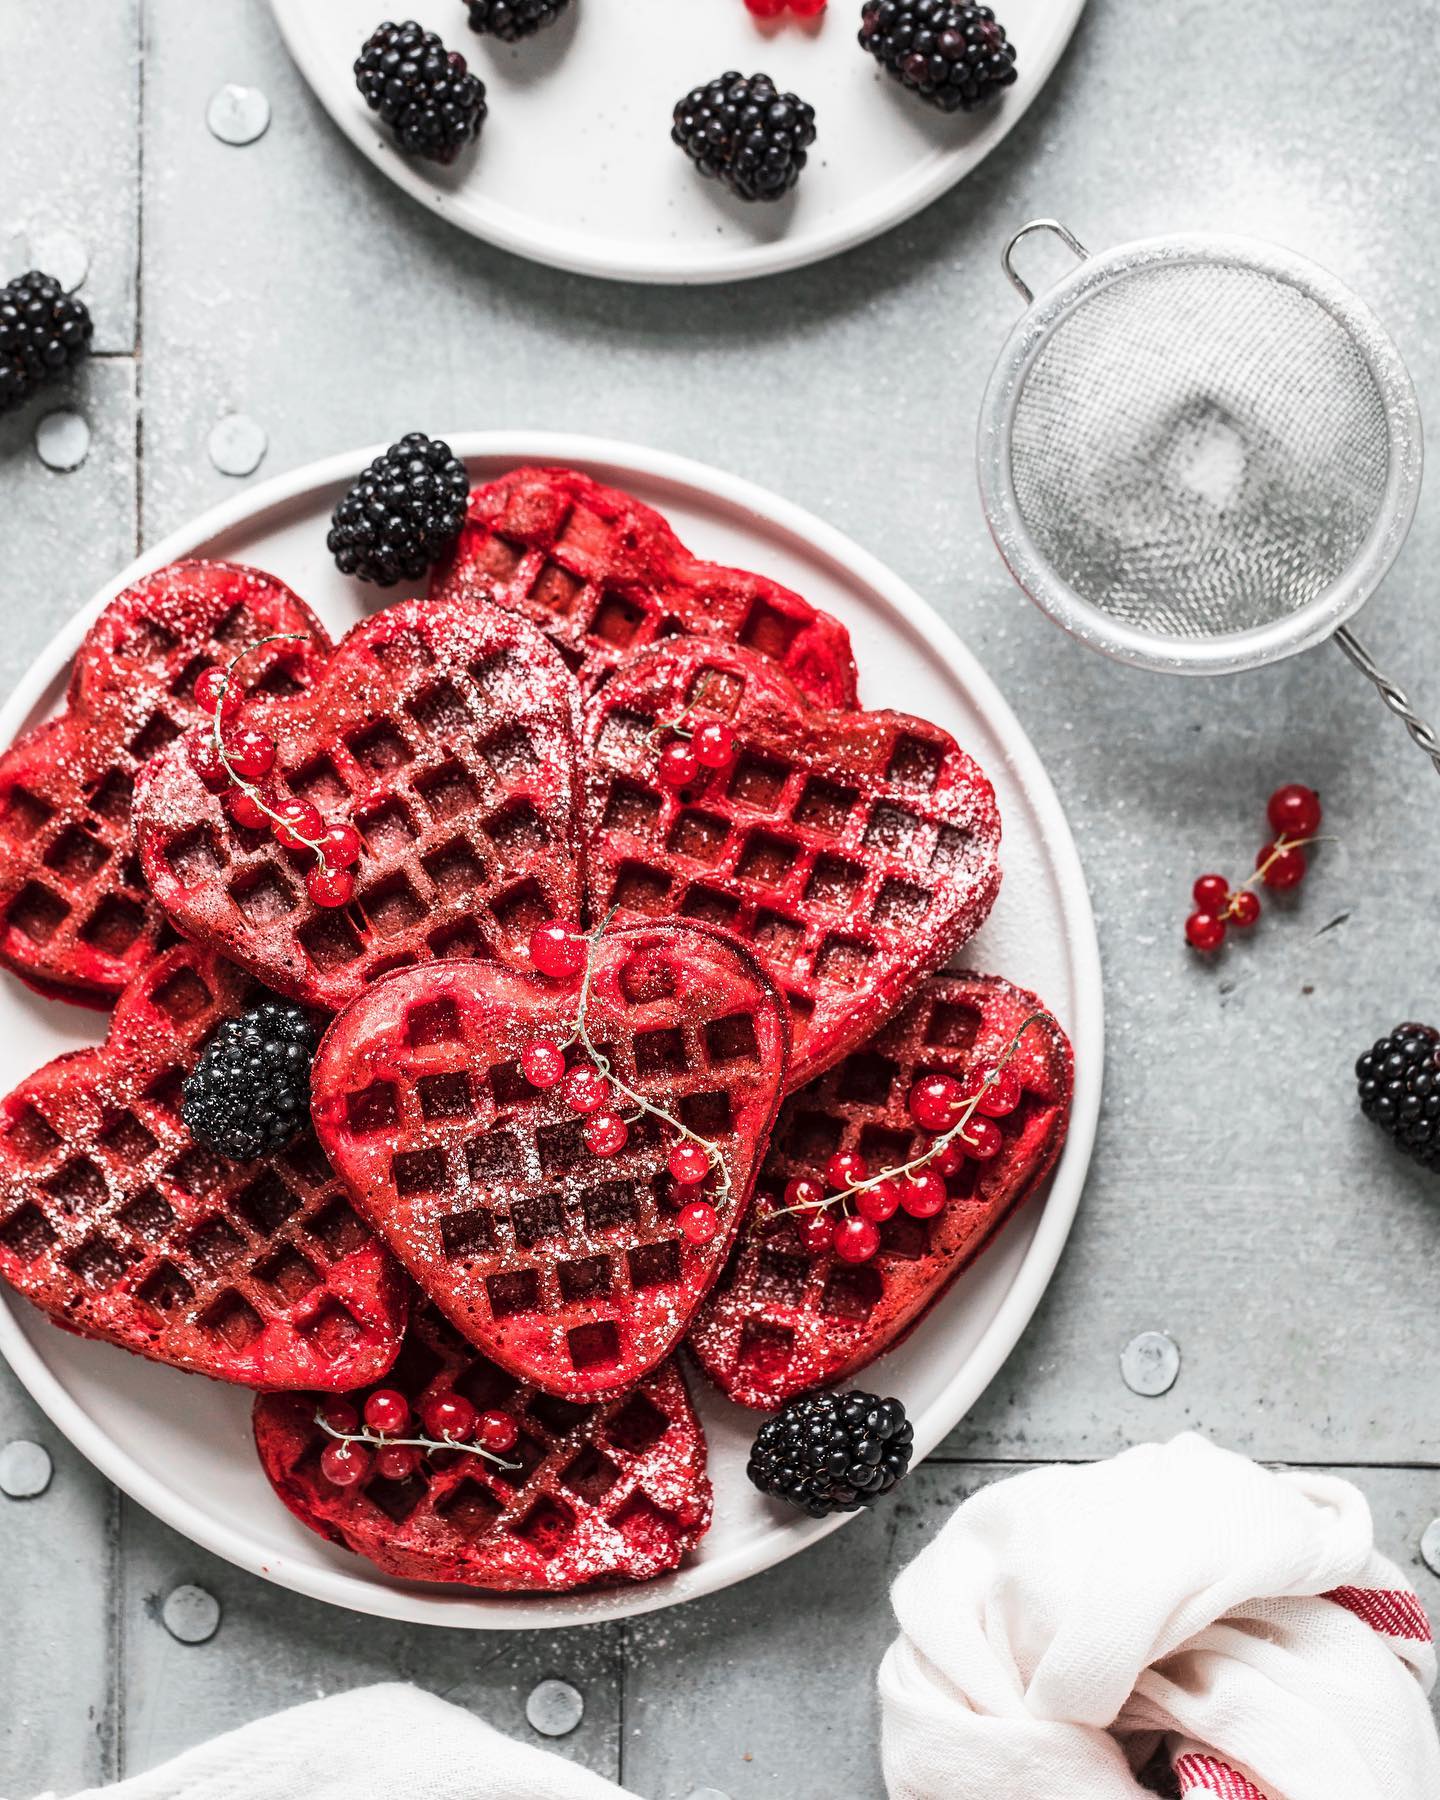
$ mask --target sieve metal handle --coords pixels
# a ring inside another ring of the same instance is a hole
[[[1016,248],[1027,236],[1042,231],[1048,231],[1059,237],[1079,261],[1088,260],[1090,252],[1062,222],[1052,218],[1041,218],[1026,223],[1013,235],[1002,252],[1001,265],[1007,277],[1028,305],[1034,302],[1035,294],[1014,266],[1013,258]]]
[[[1430,724],[1414,711],[1404,691],[1378,667],[1369,653],[1359,642],[1347,626],[1341,626],[1334,634],[1336,641],[1355,666],[1373,683],[1385,704],[1403,723],[1411,739],[1429,757],[1436,772],[1440,774],[1440,739]]]

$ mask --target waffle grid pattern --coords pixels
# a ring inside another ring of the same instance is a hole
[[[311,1528],[404,1577],[458,1582],[501,1590],[558,1590],[605,1580],[647,1580],[675,1566],[708,1527],[711,1505],[703,1436],[677,1365],[667,1363],[624,1397],[603,1405],[581,1405],[544,1394],[480,1355],[429,1307],[419,1309],[387,1385],[399,1386],[417,1411],[428,1393],[457,1391],[481,1410],[501,1408],[517,1420],[521,1438],[506,1460],[521,1466],[509,1471],[464,1452],[428,1457],[413,1475],[399,1482],[374,1474],[353,1489],[337,1489],[321,1473],[320,1456],[330,1439],[314,1421],[315,1398],[305,1394],[264,1396],[257,1401],[254,1428],[263,1466],[282,1499]]]
[[[522,469],[473,492],[465,529],[453,560],[434,579],[431,592],[443,598],[494,599],[529,618],[550,636],[587,692],[638,650],[679,634],[726,638],[777,661],[818,705],[851,707],[856,701],[856,676],[848,634],[839,622],[767,578],[695,560],[659,514],[618,490],[606,488],[573,471]]]
[[[139,796],[141,860],[157,896],[185,931],[213,942],[278,990],[335,1011],[384,973],[428,958],[514,956],[538,922],[579,915],[579,875],[573,852],[576,733],[574,687],[539,635],[498,609],[464,609],[417,601],[400,604],[355,628],[342,642],[316,690],[297,705],[255,708],[245,717],[274,736],[279,746],[277,793],[311,801],[328,823],[352,822],[364,841],[355,900],[342,910],[314,906],[302,879],[307,857],[291,857],[265,833],[235,826],[200,781],[182,744],[147,771]]]
[[[555,1089],[544,1095],[531,1088],[518,1068],[518,1052],[531,1040],[564,1041],[575,1004],[574,989],[560,995],[479,965],[416,971],[360,1002],[333,1028],[316,1061],[315,1114],[322,1141],[360,1204],[418,1281],[472,1339],[539,1385],[573,1398],[618,1391],[670,1352],[721,1263],[777,1103],[785,1063],[782,1007],[753,963],[707,933],[673,931],[602,939],[588,1019],[618,1078],[719,1146],[735,1187],[719,1238],[707,1246],[689,1244],[679,1230],[664,1165],[675,1135],[651,1116],[631,1123],[629,1142],[617,1157],[597,1158],[584,1146],[583,1123]],[[638,965],[646,982],[683,984],[678,995],[626,1000],[621,984]]]
[[[166,944],[164,917],[151,899],[133,851],[131,801],[137,769],[202,717],[193,699],[194,680],[208,667],[226,663],[247,645],[272,632],[303,633],[307,643],[272,646],[246,666],[245,679],[264,694],[294,694],[313,679],[315,652],[329,652],[329,639],[307,608],[277,581],[258,572],[222,564],[181,563],[153,575],[113,600],[88,634],[76,660],[66,713],[20,738],[0,763],[0,958],[25,979],[60,997],[106,1001]]]
[[[253,1003],[257,993],[238,969],[186,945],[166,954],[121,998],[106,1047],[60,1059],[37,1072],[0,1103],[0,1275],[59,1321],[160,1361],[249,1385],[345,1389],[384,1372],[399,1349],[406,1304],[398,1269],[354,1212],[312,1135],[278,1158],[235,1164],[194,1144],[179,1116],[181,1083],[214,1026]]]
[[[780,677],[743,653],[698,645],[653,653],[613,678],[587,711],[586,735],[592,759],[587,806],[588,880],[592,915],[618,906],[622,918],[677,916],[725,929],[745,941],[787,996],[795,1051],[790,1080],[797,1087],[839,1056],[982,923],[997,890],[999,822],[989,782],[948,734],[920,719],[893,713],[815,715]],[[656,730],[687,710],[690,723],[724,717],[735,729],[738,755],[730,769],[706,773],[679,793],[659,783]]]
[[[919,995],[868,1044],[786,1101],[776,1126],[753,1206],[730,1265],[694,1324],[689,1342],[706,1371],[734,1400],[766,1409],[814,1386],[835,1383],[868,1362],[904,1334],[981,1250],[1014,1207],[1049,1171],[1065,1138],[1071,1087],[1071,1052],[1054,1020],[1031,1027],[1011,1065],[1022,1082],[1022,1099],[1014,1112],[1000,1120],[1002,1151],[988,1163],[967,1162],[946,1182],[950,1202],[939,1216],[925,1221],[899,1211],[881,1227],[881,1249],[871,1262],[852,1266],[831,1255],[811,1257],[802,1244],[794,1217],[775,1219],[785,1184],[793,1177],[821,1178],[828,1158],[839,1151],[859,1151],[873,1171],[903,1164],[933,1140],[914,1125],[905,1102],[917,1078],[939,1071],[959,1078],[998,1059],[1039,1001],[999,978],[966,974],[933,976]]]

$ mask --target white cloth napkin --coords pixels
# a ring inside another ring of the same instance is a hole
[[[1429,1625],[1419,1601],[1397,1569],[1375,1551],[1368,1504],[1350,1483],[1308,1472],[1271,1473],[1192,1434],[1090,1466],[1046,1468],[998,1483],[973,1496],[896,1581],[893,1597],[901,1632],[880,1666],[884,1768],[891,1800],[1119,1800],[1147,1793],[1134,1775],[1162,1748],[1189,1800],[1438,1800],[1440,1748],[1426,1698],[1437,1672]]]

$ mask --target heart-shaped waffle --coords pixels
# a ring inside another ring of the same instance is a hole
[[[331,641],[307,607],[280,582],[258,571],[222,563],[181,562],[150,576],[111,601],[88,632],[76,657],[63,714],[25,734],[0,759],[0,959],[29,984],[58,997],[106,1005],[164,943],[165,918],[149,895],[133,854],[131,800],[137,768],[203,716],[192,691],[203,669],[228,662],[239,647],[271,634],[301,634],[301,641],[272,644],[249,661],[245,679],[261,694],[292,694],[308,686]]]
[[[430,1296],[474,1344],[518,1376],[567,1399],[587,1400],[631,1386],[672,1351],[721,1266],[766,1142],[785,1078],[785,1009],[753,957],[718,933],[672,924],[602,936],[593,946],[584,1028],[623,1084],[713,1146],[727,1177],[710,1184],[715,1226],[706,1242],[686,1237],[666,1167],[680,1132],[651,1113],[635,1118],[619,1155],[592,1154],[584,1135],[586,1120],[567,1104],[564,1082],[543,1092],[517,1066],[527,1047],[568,1044],[569,1065],[595,1061],[574,1035],[581,1002],[580,981],[554,982],[490,964],[435,964],[393,975],[361,995],[330,1027],[314,1063],[312,1112],[321,1142],[360,1210]],[[617,1111],[640,1112],[633,1099],[616,1096]]]
[[[61,1324],[161,1362],[248,1386],[345,1390],[382,1376],[400,1349],[406,1311],[406,1284],[394,1261],[359,1220],[311,1134],[276,1159],[233,1163],[194,1143],[180,1118],[180,1088],[214,1026],[254,1004],[259,995],[249,977],[209,952],[184,944],[156,959],[120,997],[104,1046],[60,1057],[37,1071],[0,1102],[0,1276]]]
[[[301,871],[309,856],[288,854],[267,831],[238,827],[202,779],[190,740],[177,744],[146,768],[136,788],[136,823],[141,866],[156,898],[185,935],[216,947],[278,991],[335,1012],[387,970],[435,957],[511,956],[524,947],[535,925],[553,917],[578,919],[580,873],[575,849],[577,696],[575,682],[538,630],[496,607],[415,600],[393,606],[349,631],[311,691],[293,702],[251,705],[239,718],[277,743],[272,796],[312,802],[327,824],[353,824],[363,843],[354,900],[342,909],[315,905]]]
[[[946,731],[895,712],[819,711],[774,665],[732,646],[692,641],[649,651],[614,674],[587,707],[585,733],[590,760],[585,807],[587,882],[592,917],[618,907],[621,920],[673,915],[723,927],[747,942],[788,999],[792,1016],[791,1087],[802,1085],[858,1044],[983,922],[998,891],[1000,822],[991,783]],[[672,726],[693,732],[718,719],[733,733],[733,759],[678,790],[662,781],[661,751]]]
[[[427,1396],[456,1392],[480,1410],[504,1409],[519,1425],[519,1443],[503,1457],[509,1468],[466,1451],[430,1453],[401,1481],[377,1473],[345,1488],[328,1481],[319,1464],[330,1437],[316,1421],[317,1395],[265,1395],[255,1404],[255,1435],[264,1471],[287,1507],[308,1527],[405,1579],[460,1583],[497,1591],[558,1591],[622,1581],[646,1581],[673,1569],[708,1529],[712,1505],[704,1436],[676,1362],[666,1362],[626,1395],[606,1403],[582,1405],[541,1393],[482,1356],[429,1307],[418,1307],[399,1360],[384,1384],[404,1394],[417,1417]]]
[[[754,1201],[730,1264],[695,1321],[688,1342],[704,1369],[729,1397],[747,1406],[768,1410],[809,1389],[840,1383],[902,1338],[982,1249],[1016,1206],[1047,1174],[1064,1145],[1074,1070],[1067,1036],[1034,996],[995,976],[939,974],[868,1043],[784,1103]],[[1021,1082],[1020,1104],[998,1120],[1001,1148],[989,1161],[966,1160],[946,1181],[947,1203],[938,1215],[920,1219],[901,1209],[879,1227],[882,1246],[870,1262],[847,1263],[830,1251],[813,1255],[802,1242],[799,1215],[781,1212],[785,1184],[796,1177],[823,1181],[828,1159],[839,1152],[859,1152],[873,1175],[900,1166],[934,1140],[916,1126],[906,1103],[916,1079],[939,1072],[959,1079],[997,1063],[1028,1020],[1008,1067]]]
[[[815,704],[850,707],[856,701],[856,673],[845,626],[794,593],[761,576],[701,561],[684,548],[663,516],[622,491],[606,487],[573,470],[522,468],[472,492],[466,525],[451,558],[432,578],[431,595],[444,598],[496,598],[538,624],[555,643],[588,692],[633,653],[658,640],[689,634],[731,640],[776,660]]]

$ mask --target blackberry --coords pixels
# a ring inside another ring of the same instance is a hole
[[[402,24],[382,23],[365,43],[354,65],[357,87],[368,105],[392,130],[400,149],[445,165],[452,162],[465,144],[478,137],[486,115],[485,86],[477,76],[469,73],[464,56],[447,50],[439,36],[412,20]]]
[[[403,579],[417,580],[454,545],[465,519],[470,485],[465,468],[446,443],[413,431],[372,462],[336,506],[326,544],[341,572],[386,588]]]
[[[554,23],[568,7],[570,0],[468,0],[469,22],[472,29],[479,33],[493,36],[505,42],[514,42],[530,36]]]
[[[806,151],[816,138],[814,109],[791,92],[779,93],[770,77],[759,73],[746,78],[733,70],[688,93],[675,107],[672,140],[684,150],[704,176],[719,179],[746,201],[778,199],[794,186],[807,161]]]
[[[1358,1059],[1356,1069],[1361,1111],[1390,1134],[1400,1148],[1428,1169],[1440,1171],[1440,1031],[1425,1024],[1402,1023]]]
[[[858,42],[906,86],[943,111],[973,110],[1016,81],[1015,51],[990,7],[955,3],[951,0],[864,0]]]
[[[316,1046],[316,1031],[300,1006],[269,1000],[239,1017],[223,1022],[210,1036],[195,1068],[183,1084],[181,1113],[192,1140],[237,1161],[281,1152],[293,1142],[309,1119],[311,1066]]]
[[[0,288],[0,415],[21,406],[44,386],[78,364],[87,353],[93,334],[93,323],[85,304],[66,294],[58,281],[38,271],[29,271]]]
[[[913,1452],[913,1431],[901,1402],[856,1390],[841,1394],[818,1394],[795,1399],[760,1426],[746,1470],[751,1482],[765,1494],[784,1500],[816,1517],[869,1505],[889,1491],[905,1475]]]

